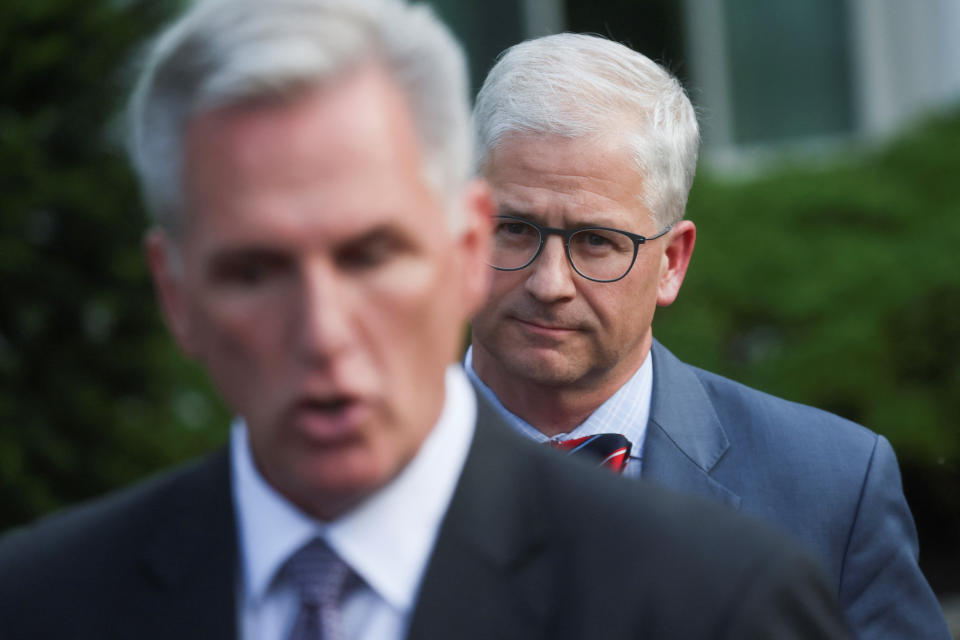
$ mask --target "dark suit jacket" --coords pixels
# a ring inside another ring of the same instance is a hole
[[[554,452],[522,440],[493,418],[490,408],[481,402],[477,432],[422,584],[408,634],[412,640],[545,640],[749,638],[831,638],[844,636],[839,612],[814,563],[784,539],[724,509],[589,469]],[[237,549],[227,453],[221,453],[120,493],[52,517],[0,540],[0,636],[6,640],[57,638],[204,638],[234,638]]]
[[[855,635],[862,639],[947,639],[951,638],[938,603],[917,565],[917,538],[914,523],[902,491],[896,458],[887,440],[861,426],[825,412],[771,396],[683,363],[655,340],[652,349],[654,376],[650,418],[643,452],[642,477],[672,489],[706,497],[779,525],[819,556]]]

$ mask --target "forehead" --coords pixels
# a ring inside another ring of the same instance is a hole
[[[302,233],[304,225],[323,226],[325,233],[335,232],[327,224],[335,220],[338,229],[349,230],[380,218],[427,217],[438,207],[423,178],[420,149],[410,112],[401,93],[382,70],[371,64],[325,86],[309,88],[287,99],[225,108],[200,115],[191,121],[187,128],[184,183],[188,210],[188,232],[214,226],[222,240],[241,233],[257,234],[292,227]]]
[[[488,156],[485,173],[496,195],[501,211],[534,215],[567,222],[637,222],[650,215],[642,200],[644,181],[625,145],[610,138],[582,139],[540,134],[507,134]]]

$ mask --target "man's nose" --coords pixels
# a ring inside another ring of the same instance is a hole
[[[332,268],[324,266],[311,266],[302,273],[299,313],[296,332],[299,340],[299,351],[305,358],[317,362],[328,363],[343,352],[350,342],[351,333],[350,310],[355,292],[352,288],[344,284]]]
[[[548,303],[560,301],[574,297],[576,293],[576,286],[573,280],[576,276],[567,257],[563,239],[557,236],[552,236],[547,238],[540,254],[532,264],[527,267],[529,274],[525,282],[525,289],[536,299],[542,303]]]

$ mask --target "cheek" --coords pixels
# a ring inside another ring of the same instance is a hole
[[[235,407],[242,403],[251,389],[263,389],[265,381],[279,374],[273,360],[289,356],[289,350],[282,345],[284,330],[284,313],[282,305],[262,305],[255,307],[240,305],[208,304],[196,313],[196,330],[198,356],[224,395]]]
[[[428,329],[423,324],[429,320],[428,316],[434,290],[434,273],[427,262],[410,260],[407,264],[386,266],[381,274],[353,283],[354,304],[349,315],[358,350],[363,352],[373,372],[384,374],[389,370],[393,376],[398,375],[398,369],[411,366],[411,352],[423,348],[420,333]]]
[[[491,269],[493,273],[487,295],[477,314],[478,317],[491,316],[503,311],[517,295],[522,295],[524,282],[527,274],[525,271],[509,272],[499,271]]]
[[[651,305],[647,303],[651,298],[648,281],[644,279],[633,279],[629,277],[615,283],[595,283],[596,286],[584,287],[580,292],[581,299],[606,332],[614,334],[636,334],[640,329],[646,316],[645,309]]]
[[[400,330],[403,335],[397,337],[399,341],[407,341],[415,353],[411,356],[425,367],[435,365],[436,361],[449,359],[452,341],[458,343],[464,320],[464,314],[461,308],[462,292],[457,288],[454,276],[446,262],[438,262],[431,270],[430,276],[426,278],[415,288],[408,288],[395,298],[396,317],[404,319]]]
[[[618,333],[628,336],[636,336],[641,334],[650,326],[656,306],[657,292],[657,282],[655,276],[645,273],[637,273],[642,276],[630,282],[623,282],[624,286],[604,293],[610,293],[595,307],[602,321],[614,327]]]
[[[427,429],[434,424],[442,407],[446,366],[455,359],[463,339],[464,324],[461,310],[457,308],[459,292],[454,289],[449,276],[438,270],[437,275],[425,280],[417,287],[407,286],[401,289],[367,297],[366,318],[358,318],[357,322],[364,325],[365,351],[371,374],[379,380],[386,413],[380,429],[373,431],[367,443],[371,457],[365,461],[380,469],[405,462],[413,456]]]

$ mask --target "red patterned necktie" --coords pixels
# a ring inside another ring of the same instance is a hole
[[[617,473],[621,473],[624,469],[629,458],[632,445],[628,439],[621,434],[606,433],[559,441],[547,441],[556,448],[566,451],[571,455],[575,455],[596,461],[598,466],[604,466]]]

